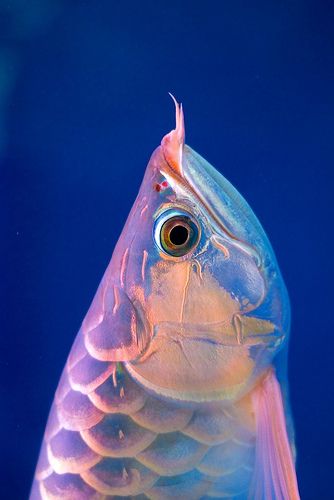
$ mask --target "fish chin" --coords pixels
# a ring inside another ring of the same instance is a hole
[[[225,399],[235,400],[248,391],[255,379],[269,364],[283,337],[281,331],[271,320],[261,319],[269,316],[252,316],[256,309],[250,302],[243,308],[238,300],[220,284],[214,276],[210,266],[204,263],[201,266],[201,272],[196,272],[190,262],[171,263],[162,262],[151,268],[152,286],[146,297],[142,288],[132,289],[132,295],[137,297],[135,302],[145,313],[152,335],[148,346],[144,353],[127,364],[128,370],[134,379],[147,389],[165,397],[186,401],[221,401]],[[182,297],[177,303],[174,297]]]
[[[277,341],[277,336],[268,321],[266,326],[267,332],[256,333],[245,338],[241,338],[236,327],[222,323],[203,324],[199,325],[163,322],[155,326],[155,334],[148,349],[143,357],[125,365],[133,378],[147,389],[164,397],[195,402],[208,401],[234,400],[243,396],[250,388],[255,379],[259,376],[261,365]]]

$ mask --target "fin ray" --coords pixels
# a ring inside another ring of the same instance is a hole
[[[298,500],[300,499],[291,448],[287,435],[285,418],[282,398],[280,386],[273,371],[270,371],[259,386],[254,392],[252,396],[256,419],[257,433],[255,468],[249,495],[249,499],[264,500]]]

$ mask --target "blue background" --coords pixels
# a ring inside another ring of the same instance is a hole
[[[292,406],[297,430],[298,472],[302,499],[333,499],[333,353],[334,349],[333,300],[333,256],[334,4],[330,1],[209,1],[202,2],[150,1],[138,2],[17,0],[0,2],[0,153],[1,248],[1,450],[1,497],[15,500],[27,497],[49,408],[58,379],[75,334],[93,296],[138,189],[148,158],[162,136],[174,126],[174,109],[167,92],[172,91],[185,107],[187,142],[213,164],[241,191],[261,220],[276,251],[291,297],[293,317],[290,351],[290,377]]]

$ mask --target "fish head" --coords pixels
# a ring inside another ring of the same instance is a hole
[[[127,361],[127,369],[137,381],[153,392],[175,399],[194,401],[210,401],[237,398],[246,393],[271,363],[273,358],[285,343],[289,327],[289,307],[287,293],[271,246],[259,222],[248,204],[227,180],[204,159],[184,143],[184,125],[182,108],[176,103],[176,127],[162,141],[151,157],[137,198],[116,248],[113,261],[119,276],[118,286],[122,289],[135,309],[138,319],[141,350],[136,358]]]

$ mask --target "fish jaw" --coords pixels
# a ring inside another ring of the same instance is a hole
[[[149,390],[169,398],[197,402],[203,401],[234,400],[246,393],[259,375],[270,363],[273,356],[281,346],[284,340],[284,335],[272,321],[252,316],[251,305],[244,306],[216,280],[208,270],[207,266],[203,266],[200,274],[197,267],[184,262],[175,268],[171,263],[151,269],[153,286],[150,293],[144,299],[140,289],[132,290],[133,295],[138,297],[138,302],[143,301],[148,320],[152,326],[153,336],[145,354],[127,365],[130,373],[138,382]]]

